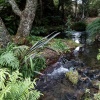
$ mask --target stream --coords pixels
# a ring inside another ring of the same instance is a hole
[[[98,48],[95,44],[87,45],[87,36],[85,32],[76,32],[72,34],[72,40],[76,42],[81,44],[80,46],[75,48],[72,52],[65,55],[62,55],[56,63],[50,66],[49,67],[49,68],[42,73],[40,73],[40,76],[38,81],[37,82],[37,86],[35,87],[45,95],[41,97],[40,100],[84,100],[84,97],[85,91],[87,88],[91,90],[91,98],[94,96],[92,95],[98,91],[98,88],[94,83],[99,80],[100,82],[100,61],[97,60]],[[73,85],[65,76],[65,73],[69,72],[71,70],[77,70],[79,74],[79,79],[77,85]]]

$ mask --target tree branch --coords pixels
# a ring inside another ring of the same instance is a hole
[[[8,0],[8,1],[12,7],[12,9],[15,14],[19,16],[21,16],[21,11],[15,1],[16,0]]]
[[[37,1],[39,0],[26,0],[26,2],[25,11],[29,10],[30,11],[34,13],[35,13],[37,5]]]

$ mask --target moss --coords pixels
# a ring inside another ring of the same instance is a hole
[[[78,80],[78,78],[79,76],[77,71],[70,71],[65,74],[65,75],[75,86],[77,84]]]

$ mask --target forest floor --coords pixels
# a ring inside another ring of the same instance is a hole
[[[67,50],[72,50],[78,46],[79,46],[79,44],[74,42],[73,40],[69,39],[62,39],[54,38],[56,39],[52,39],[48,44],[44,45],[46,46],[42,49],[44,50],[39,50],[43,53],[41,53],[46,60],[46,65],[49,66],[55,63],[56,61],[57,63],[58,58],[63,54],[67,52]],[[41,39],[42,39],[42,37],[34,36],[30,39],[29,37],[29,40],[31,44],[32,45]]]
[[[86,22],[89,23],[93,22],[95,19],[100,18],[100,17],[90,17],[86,19]]]

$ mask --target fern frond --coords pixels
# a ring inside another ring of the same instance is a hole
[[[24,45],[20,46],[17,46],[12,49],[14,50],[12,50],[15,56],[18,57],[22,58],[25,54],[29,47]]]
[[[34,85],[36,85],[35,79],[34,81],[30,81],[32,80],[30,78],[26,78],[25,80],[22,79],[20,75],[22,75],[18,72],[20,71],[16,71],[11,74],[9,74],[6,69],[0,69],[0,74],[2,70],[4,74],[3,73],[4,79],[2,80],[4,80],[6,84],[4,85],[6,86],[1,88],[3,89],[0,89],[0,100],[36,100],[41,96],[39,95],[43,95],[38,91],[36,90]],[[8,74],[8,78],[6,78],[6,75]],[[1,78],[0,80],[1,82]]]
[[[87,26],[87,32],[89,33],[90,39],[91,37],[94,41],[96,35],[100,35],[100,18],[97,19],[91,23]]]
[[[11,67],[13,69],[18,69],[19,67],[19,61],[15,56],[13,53],[14,52],[9,51],[11,52],[6,52],[1,55],[0,58],[0,65],[3,67]]]
[[[5,88],[5,84],[6,80],[5,82],[6,76],[7,76],[11,75],[7,72],[10,72],[6,69],[0,69],[0,89],[1,89]]]

